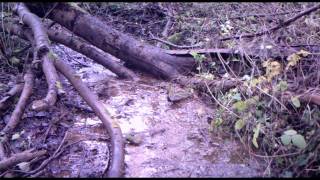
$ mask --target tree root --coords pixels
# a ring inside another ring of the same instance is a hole
[[[111,138],[112,156],[111,163],[107,172],[107,176],[112,177],[119,177],[123,175],[124,161],[124,146],[121,129],[115,120],[111,118],[107,111],[103,108],[103,104],[99,102],[98,97],[94,94],[92,92],[82,81],[79,76],[77,76],[72,68],[68,65],[64,63],[60,60],[56,59],[54,63],[59,72],[60,72],[66,77],[92,109],[97,115],[103,123],[107,130],[107,131]]]
[[[11,116],[9,121],[6,125],[2,131],[7,137],[11,132],[17,125],[18,124],[25,109],[27,102],[28,98],[30,97],[32,93],[33,83],[34,76],[31,69],[29,68],[24,76],[24,81],[25,81],[21,96]]]
[[[8,169],[10,167],[22,162],[28,161],[34,158],[45,155],[47,152],[46,150],[42,150],[33,152],[34,151],[32,148],[31,150],[27,150],[23,152],[15,154],[12,156],[8,158],[1,161],[0,162],[0,170]]]

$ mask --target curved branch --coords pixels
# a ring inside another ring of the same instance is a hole
[[[27,101],[31,95],[32,93],[33,82],[34,76],[31,69],[29,68],[24,76],[24,81],[25,81],[21,96],[20,97],[18,102],[11,116],[9,121],[6,125],[2,131],[4,133],[7,135],[12,132],[12,130],[16,127],[20,120],[22,116],[26,106]]]
[[[123,175],[124,161],[124,146],[121,129],[114,119],[112,119],[104,107],[99,101],[97,96],[83,83],[79,76],[77,76],[72,68],[68,65],[64,63],[61,60],[55,59],[54,64],[58,70],[66,77],[75,88],[78,92],[93,110],[97,115],[103,123],[107,130],[111,138],[112,154],[111,164],[108,169],[107,175],[111,177],[119,177]]]
[[[49,52],[49,46],[48,37],[45,31],[44,32],[44,28],[42,25],[41,21],[37,16],[30,12],[28,8],[26,7],[24,3],[17,3],[15,7],[15,12],[18,14],[22,21],[30,27],[31,27],[33,32],[34,32],[34,36],[36,44],[36,46],[37,56],[40,60],[42,56],[48,52]]]
[[[42,69],[45,75],[47,81],[48,87],[48,91],[46,96],[43,100],[34,101],[32,108],[37,111],[46,109],[50,106],[55,105],[57,98],[57,91],[56,82],[58,82],[58,75],[54,66],[52,62],[52,58],[48,54],[49,52],[52,53],[49,48],[49,41],[48,36],[45,29],[42,24],[41,20],[37,16],[30,12],[28,8],[26,7],[24,3],[17,3],[15,9],[15,10],[24,23],[31,27],[33,33],[33,37],[31,40],[30,35],[27,37],[31,44],[34,38],[35,44],[35,51],[36,49],[35,56],[36,58],[41,59],[42,63]]]

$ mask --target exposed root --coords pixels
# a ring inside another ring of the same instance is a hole
[[[16,127],[20,120],[22,116],[26,106],[28,100],[32,93],[33,83],[34,76],[31,69],[27,69],[27,71],[25,75],[24,76],[24,81],[25,81],[21,96],[11,116],[9,121],[6,125],[2,131],[2,133],[6,134],[7,137],[15,127]]]
[[[70,82],[75,88],[78,92],[93,110],[97,115],[103,123],[107,130],[107,131],[111,138],[111,142],[112,156],[110,165],[107,172],[107,176],[112,177],[119,177],[123,175],[124,163],[124,146],[121,129],[115,120],[111,118],[106,109],[103,108],[103,104],[99,102],[98,98],[82,81],[79,76],[77,76],[73,69],[68,65],[57,59],[53,62],[60,73],[61,72]]]
[[[7,159],[0,161],[0,170],[8,169],[9,168],[19,163],[23,162],[28,161],[34,158],[45,155],[48,152],[45,150],[35,151],[35,153],[33,149],[29,150],[27,150],[23,152],[15,154]]]

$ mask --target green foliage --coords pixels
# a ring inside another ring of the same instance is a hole
[[[293,105],[297,108],[299,108],[301,105],[299,100],[298,97],[291,97],[291,101]]]
[[[281,137],[281,142],[285,145],[287,146],[291,144],[291,143],[297,147],[301,149],[303,149],[307,146],[304,136],[301,136],[303,135],[297,133],[297,131],[293,130],[289,130],[285,131]]]

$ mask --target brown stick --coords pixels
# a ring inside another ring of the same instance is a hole
[[[22,162],[28,161],[36,157],[42,156],[46,154],[47,152],[48,151],[44,150],[32,152],[34,150],[28,150],[23,152],[15,154],[9,158],[4,160],[0,161],[0,170],[2,170],[10,168],[10,167]]]
[[[54,62],[56,67],[70,82],[75,88],[78,92],[93,110],[97,115],[103,123],[107,130],[111,138],[112,154],[111,164],[110,165],[107,174],[110,177],[119,177],[123,175],[124,161],[124,145],[122,137],[122,133],[120,128],[116,121],[111,118],[107,111],[103,108],[103,104],[99,102],[98,98],[82,81],[79,76],[77,76],[72,68],[68,65],[57,59]]]
[[[57,87],[56,85],[59,81],[57,72],[53,64],[53,57],[54,55],[52,51],[50,49],[50,52],[46,54],[42,57],[42,69],[45,75],[47,81],[48,87],[48,91],[46,97],[43,99],[35,101],[32,104],[32,109],[38,111],[44,110],[55,104],[57,100]]]
[[[42,60],[42,69],[45,75],[47,82],[48,86],[48,90],[47,94],[45,98],[41,100],[35,101],[32,106],[32,109],[37,110],[43,110],[55,104],[57,99],[57,91],[56,82],[58,82],[58,75],[50,57],[47,55],[50,51],[49,46],[49,41],[48,36],[45,29],[42,24],[41,20],[37,16],[30,12],[28,8],[26,7],[24,3],[17,3],[15,10],[24,23],[31,27],[33,34],[33,38],[35,41],[36,49],[35,53],[37,58]],[[31,44],[32,42],[30,38],[31,37],[27,37]]]
[[[281,28],[288,26],[293,22],[302,17],[315,11],[320,8],[320,4],[318,4],[304,11],[289,19],[280,24],[277,25],[267,30],[260,32],[252,34],[248,34],[237,36],[233,36],[224,38],[220,38],[221,41],[233,39],[245,38],[259,36],[264,35],[264,34],[273,32]]]
[[[27,101],[31,95],[32,93],[33,82],[34,76],[31,69],[29,68],[24,76],[24,81],[25,81],[21,96],[11,116],[9,121],[6,125],[2,131],[4,133],[8,135],[17,125],[19,122],[22,116],[26,106]]]

